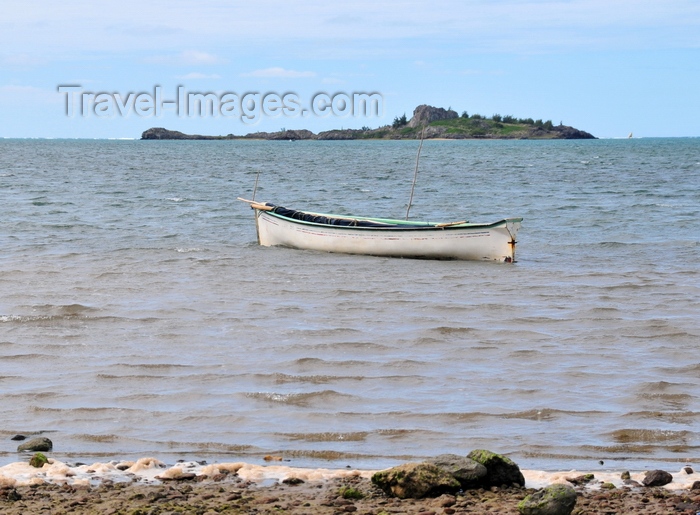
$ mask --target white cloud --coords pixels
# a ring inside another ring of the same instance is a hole
[[[62,3],[36,0],[28,10],[24,0],[3,0],[3,13],[0,22],[0,48],[50,57],[71,52],[140,52],[148,48],[160,52],[173,52],[189,48],[239,48],[243,45],[268,51],[273,48],[279,54],[285,47],[335,55],[367,54],[369,48],[381,54],[386,43],[392,46],[392,55],[414,55],[416,48],[427,49],[431,55],[458,48],[503,51],[558,50],[562,48],[667,48],[700,46],[700,3],[696,0],[451,0],[384,2],[357,0],[351,3],[310,2],[295,4],[280,0],[260,0],[256,2],[223,2],[219,1],[187,2],[122,0],[118,9],[109,10],[109,17],[86,0],[73,0]],[[221,59],[207,52],[187,50],[179,58],[190,64],[219,64]],[[158,20],[153,22],[134,21],[134,13],[138,13],[139,20]],[[279,14],[261,17],[260,12]]]
[[[49,90],[32,86],[11,84],[0,86],[0,102],[4,103],[19,104],[32,102],[45,104],[48,103],[57,103],[63,100],[63,95],[56,90]]]
[[[193,50],[187,50],[174,55],[159,55],[146,58],[145,62],[152,64],[177,65],[197,66],[218,65],[227,63],[228,61],[213,54],[205,52]]]
[[[315,72],[290,70],[279,67],[270,67],[272,68],[261,69],[246,73],[240,75],[244,77],[267,78],[309,78],[317,76]]]
[[[192,72],[185,75],[177,76],[175,78],[186,80],[210,79],[219,79],[222,77],[217,74],[209,74],[209,75],[197,72]]]
[[[221,63],[225,61],[216,56],[205,52],[190,50],[191,51],[186,51],[181,54],[182,61],[186,64],[196,64],[213,65]]]
[[[176,37],[181,36],[187,32],[182,28],[165,25],[153,24],[134,22],[136,23],[123,23],[104,27],[127,36],[140,38],[143,37]]]
[[[27,67],[31,67],[45,65],[47,62],[44,57],[37,55],[32,55],[25,53],[15,53],[11,54],[0,56],[0,63],[8,66]]]

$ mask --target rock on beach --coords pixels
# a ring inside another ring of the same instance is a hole
[[[388,494],[401,498],[414,498],[433,497],[447,493],[452,493],[470,488],[511,486],[522,487],[525,483],[524,476],[517,465],[506,457],[487,450],[475,450],[465,457],[454,455],[442,455],[422,463],[409,463],[383,471],[378,472],[372,476],[372,482]]]
[[[521,515],[570,515],[576,505],[577,495],[576,491],[573,487],[562,484],[555,484],[544,488],[528,496],[518,504],[518,510]]]
[[[30,439],[30,440],[21,444],[17,448],[18,452],[48,452],[53,449],[53,445],[52,441],[48,438],[44,437]]]
[[[467,457],[485,466],[487,470],[487,475],[484,480],[485,486],[493,486],[512,485],[525,486],[525,479],[517,464],[505,456],[486,450],[475,450],[469,453]]]
[[[487,468],[482,464],[470,458],[452,454],[443,454],[426,461],[435,465],[449,473],[459,482],[462,489],[464,490],[480,486],[488,474]]]
[[[651,487],[663,486],[672,482],[673,478],[669,472],[662,470],[651,470],[646,473],[644,478],[642,482],[644,486]]]
[[[435,497],[447,493],[456,493],[460,488],[460,483],[449,473],[434,464],[425,463],[409,463],[373,474],[372,483],[376,485],[386,493],[402,499],[410,498],[419,499],[426,497]]]

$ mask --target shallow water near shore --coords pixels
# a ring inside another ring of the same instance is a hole
[[[257,199],[313,211],[404,218],[415,164],[417,142],[80,141],[0,140],[0,189],[3,193],[0,278],[0,465],[17,461],[15,434],[48,436],[53,441],[55,458],[88,462],[155,456],[170,464],[177,460],[256,461],[268,454],[281,455],[294,466],[376,469],[429,456],[486,448],[508,455],[523,468],[540,470],[679,469],[685,463],[700,465],[700,265],[700,139],[644,139],[579,141],[425,141],[411,219],[491,221],[507,216],[523,216],[515,264],[377,258],[258,247],[251,210],[234,198],[250,196],[259,171]]]

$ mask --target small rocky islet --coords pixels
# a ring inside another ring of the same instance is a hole
[[[490,119],[477,114],[469,116],[465,111],[461,116],[454,110],[435,107],[427,105],[416,106],[412,119],[396,118],[393,124],[372,129],[367,127],[360,129],[338,129],[321,132],[317,134],[305,129],[293,130],[284,129],[274,132],[255,132],[240,136],[232,134],[220,136],[188,134],[159,127],[150,128],[142,133],[141,140],[262,140],[279,141],[320,140],[389,140],[412,139],[531,139],[596,139],[592,134],[562,124],[554,125],[549,121],[526,119],[517,119],[511,116],[494,115]]]

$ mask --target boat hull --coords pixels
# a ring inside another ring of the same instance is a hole
[[[428,225],[401,226],[397,228],[379,227],[332,226],[301,221],[284,217],[269,211],[255,209],[257,231],[259,244],[265,246],[282,246],[326,252],[380,256],[433,259],[449,259],[511,262],[515,260],[516,235],[522,219],[518,218],[504,219],[491,224],[476,224],[462,223],[440,227]]]

